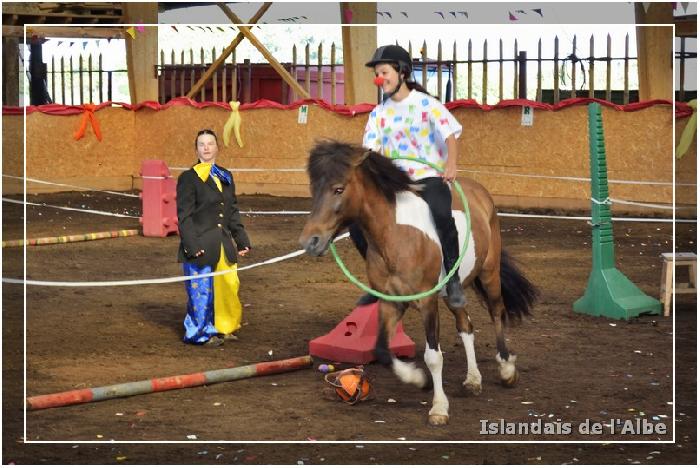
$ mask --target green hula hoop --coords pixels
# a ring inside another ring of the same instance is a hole
[[[421,299],[431,295],[441,290],[449,280],[457,271],[466,253],[471,232],[471,224],[470,213],[467,200],[459,183],[455,178],[454,185],[465,210],[466,228],[466,235],[459,257],[446,276],[431,289],[417,294],[401,296],[402,295],[388,295],[373,289],[359,281],[347,268],[338,255],[334,245],[335,241],[331,242],[329,248],[337,264],[348,279],[362,290],[379,298],[391,302],[407,302]],[[418,158],[397,157],[391,159],[401,159],[420,162],[437,170],[443,172],[438,166],[426,160]]]

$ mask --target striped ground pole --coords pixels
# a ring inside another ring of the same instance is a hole
[[[92,388],[75,390],[51,394],[27,397],[27,409],[35,410],[80,404],[136,395],[200,386],[210,384],[244,379],[249,377],[276,374],[311,367],[312,361],[311,356],[307,355],[290,359],[253,364],[239,367],[214,370],[184,375],[180,375]]]
[[[26,243],[24,239],[5,241],[2,242],[2,247],[20,247],[24,245],[32,246],[65,243],[87,241],[111,238],[135,236],[139,234],[139,229],[132,229],[130,230],[123,230],[100,232],[65,236],[47,237],[28,239],[27,238]]]

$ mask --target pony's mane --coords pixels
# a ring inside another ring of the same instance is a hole
[[[406,173],[394,165],[390,159],[374,151],[368,151],[358,146],[331,140],[318,142],[311,151],[307,168],[313,193],[329,184],[341,183],[345,181],[349,170],[355,165],[359,165],[364,179],[371,183],[390,203],[395,203],[396,192],[413,190],[412,181]]]

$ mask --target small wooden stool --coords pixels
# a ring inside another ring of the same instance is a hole
[[[674,253],[665,253],[661,254],[663,261],[660,294],[660,302],[664,304],[664,316],[670,316],[671,295],[677,294],[697,293],[696,282],[696,256],[694,253],[680,252]],[[676,266],[687,266],[689,269],[689,283],[685,283],[673,284],[673,275],[674,261]]]

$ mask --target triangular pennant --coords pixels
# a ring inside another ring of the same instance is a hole
[[[194,28],[191,26],[187,26],[190,30],[194,31]]]
[[[510,11],[509,14],[509,20],[512,21],[516,21],[518,18],[514,16]]]
[[[171,25],[171,27],[175,32],[179,32],[177,28],[175,26]]]
[[[647,13],[649,8],[651,4],[651,2],[642,2],[643,8],[645,13]]]
[[[218,26],[217,25],[217,29],[222,32],[226,32],[225,31],[222,27]]]
[[[132,39],[135,39],[136,35],[136,31],[135,31],[134,27],[130,27],[126,29],[126,32],[130,35]]]
[[[690,2],[680,2],[682,8],[684,13],[687,13],[687,9],[688,7]]]
[[[136,26],[136,30],[141,33],[143,33],[145,29],[143,25],[141,24],[140,24]]]
[[[538,9],[540,8],[536,9],[532,9],[532,11],[536,13],[542,17],[543,17],[542,9]]]

